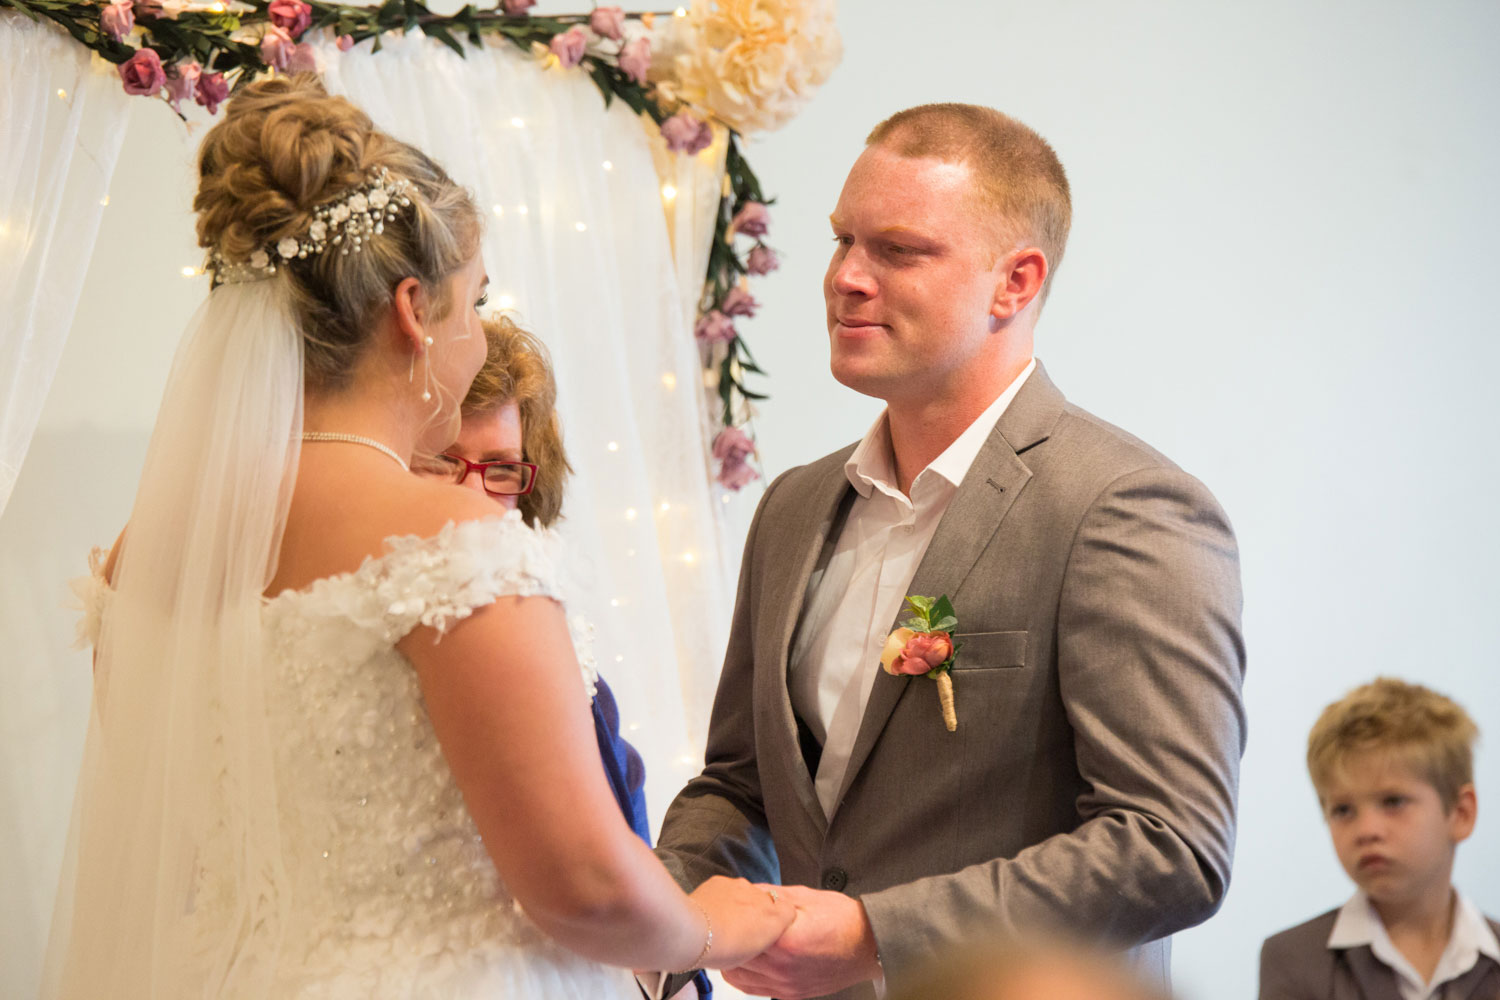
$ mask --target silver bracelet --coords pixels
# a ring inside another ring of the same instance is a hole
[[[713,940],[713,930],[711,921],[707,912],[698,904],[690,900],[693,906],[698,909],[704,920],[706,928],[706,937],[702,948],[699,954],[687,969],[677,970],[674,974],[684,974],[697,971],[702,968],[703,961],[711,952]]]

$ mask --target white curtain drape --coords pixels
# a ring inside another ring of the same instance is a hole
[[[6,505],[34,431],[74,315],[127,122],[127,100],[117,75],[106,66],[95,66],[92,54],[50,23],[34,22],[16,12],[0,12],[0,61],[7,82],[0,89],[0,511]]]

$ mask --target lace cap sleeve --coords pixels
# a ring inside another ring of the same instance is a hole
[[[81,613],[76,625],[74,648],[83,649],[97,644],[102,627],[103,616],[112,592],[104,574],[104,569],[108,556],[108,549],[95,547],[89,554],[89,574],[69,580],[68,585],[75,599],[68,605]]]
[[[369,558],[352,574],[317,581],[307,592],[301,613],[344,617],[379,634],[381,640],[394,644],[420,624],[443,631],[502,596],[547,596],[562,602],[565,598],[556,552],[556,535],[526,527],[518,512],[509,512],[502,517],[448,524],[432,537],[399,536],[386,539],[384,555]]]

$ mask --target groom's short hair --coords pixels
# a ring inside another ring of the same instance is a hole
[[[994,209],[1001,222],[1003,240],[1018,245],[1033,243],[1045,253],[1049,268],[1043,299],[1062,260],[1071,221],[1070,189],[1063,166],[1053,148],[1035,130],[993,108],[959,103],[939,103],[917,106],[896,113],[875,127],[866,139],[866,146],[881,146],[902,156],[931,158],[968,164],[981,184],[984,201]]]

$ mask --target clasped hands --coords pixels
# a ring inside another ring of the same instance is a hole
[[[861,902],[841,893],[800,886],[757,885],[753,888],[795,908],[795,913],[783,929],[768,947],[733,967],[721,967],[721,974],[730,985],[748,994],[792,1000],[829,994],[854,984],[882,976],[875,938]],[[738,934],[741,929],[725,927],[725,938]],[[707,882],[698,892],[713,891]]]

